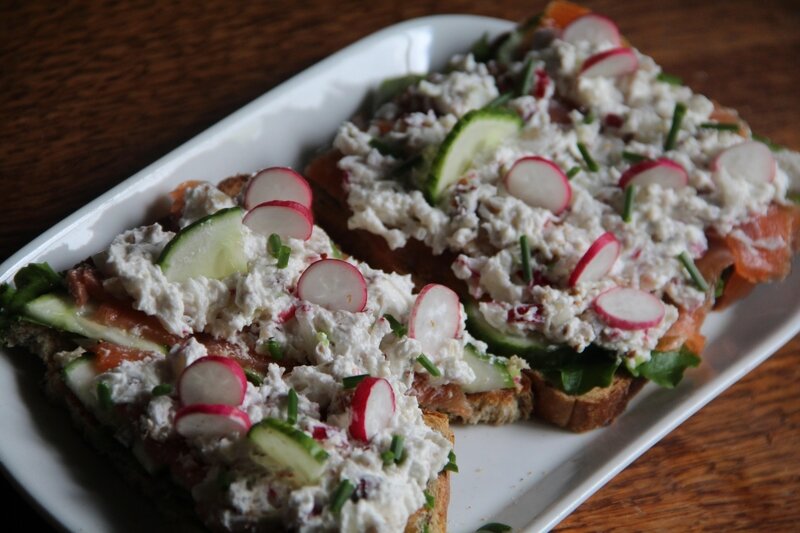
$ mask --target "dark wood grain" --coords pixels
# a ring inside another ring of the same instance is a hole
[[[272,87],[342,47],[389,24],[426,14],[463,12],[520,20],[540,8],[544,2],[517,1],[501,2],[407,0],[403,4],[347,1],[158,3],[0,2],[0,210],[0,259],[4,259],[47,228],[120,181]],[[562,530],[785,530],[796,529],[800,518],[800,336],[640,458],[559,525]],[[789,146],[800,148],[800,31],[800,10],[796,2],[731,0],[724,2],[606,0],[586,3],[617,20],[629,40],[699,91],[740,110],[755,130]],[[0,494],[28,527],[45,526],[4,480]]]

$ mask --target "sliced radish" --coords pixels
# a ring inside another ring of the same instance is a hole
[[[593,242],[579,261],[569,277],[568,286],[573,287],[579,283],[599,280],[607,274],[612,268],[620,253],[621,245],[612,232],[606,232]]]
[[[350,433],[354,438],[364,441],[369,441],[381,430],[387,427],[395,411],[395,396],[391,385],[385,378],[365,377],[357,386],[354,392],[351,405],[351,422],[349,428]]]
[[[538,156],[523,157],[516,161],[504,178],[504,183],[509,193],[533,207],[541,207],[549,210],[556,214],[560,213],[569,205],[572,195],[572,191],[567,177],[556,164],[549,160]]]
[[[268,236],[274,233],[279,235],[282,239],[291,238],[306,240],[310,238],[313,228],[313,215],[308,208],[297,202],[291,201],[274,200],[259,204],[247,212],[243,220],[244,224],[257,233]]]
[[[196,404],[180,408],[175,415],[175,426],[178,433],[185,437],[218,437],[247,432],[251,425],[251,421],[246,413],[233,406],[217,404]]]
[[[297,290],[299,298],[326,308],[330,310],[343,310],[353,312],[360,312],[365,308],[367,301],[367,288],[365,279],[359,270],[351,264],[345,261],[337,259],[322,259],[310,265],[303,273],[298,281]]]
[[[604,16],[596,14],[588,14],[576,19],[566,27],[562,35],[563,40],[574,44],[580,41],[587,41],[593,44],[605,43],[609,42],[616,46],[621,44],[620,34],[617,26],[612,20]]]
[[[619,186],[625,188],[628,184],[633,185],[642,186],[656,183],[663,187],[676,188],[680,188],[686,186],[688,182],[688,175],[681,165],[667,158],[658,158],[660,159],[643,161],[632,166],[625,171],[622,175],[619,182]]]
[[[635,71],[638,67],[638,60],[635,54],[630,48],[622,47],[618,47],[613,49],[598,53],[588,58],[582,65],[580,75],[588,77],[614,77],[631,73]]]
[[[431,355],[439,353],[445,342],[458,336],[462,321],[460,301],[458,295],[452,290],[442,285],[436,284],[427,284],[420,292],[416,299],[410,315],[409,324],[409,337],[417,339],[420,343],[424,354]]]
[[[637,289],[620,287],[615,287],[603,293],[596,298],[593,305],[596,311],[607,324],[612,327],[627,330],[634,330],[645,329],[656,326],[662,321],[665,311],[664,305],[661,300],[649,293]]]
[[[240,405],[244,399],[247,383],[245,374],[239,364],[231,358],[218,356],[206,356],[197,360],[187,367],[181,374],[178,381],[178,392],[182,405],[205,404],[222,404],[234,406]]]
[[[249,210],[260,204],[276,200],[297,202],[308,209],[312,207],[312,191],[307,181],[298,173],[288,167],[271,167],[258,172],[249,180],[244,193],[244,207]]]
[[[712,163],[712,170],[718,172],[723,170],[734,179],[748,181],[752,183],[771,182],[774,178],[777,169],[775,160],[770,150],[765,144],[755,141],[746,141],[729,148],[720,153]]]

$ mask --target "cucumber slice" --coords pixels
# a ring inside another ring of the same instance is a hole
[[[97,398],[95,394],[95,390],[94,379],[97,375],[91,356],[85,355],[70,362],[63,370],[64,380],[67,386],[78,398],[86,407],[94,407],[97,403]]]
[[[460,178],[467,169],[477,153],[493,149],[505,139],[516,134],[523,127],[523,120],[515,113],[507,110],[494,108],[485,108],[471,111],[462,117],[446,137],[434,158],[429,176],[424,187],[424,192],[429,202],[436,203],[445,189]]]
[[[203,276],[212,279],[221,279],[238,272],[246,272],[248,268],[247,258],[244,251],[244,239],[242,219],[245,211],[238,206],[224,209],[200,219],[181,230],[166,246],[157,261],[168,280],[175,282],[181,282],[191,278]]]
[[[248,438],[255,446],[258,452],[253,454],[253,459],[269,468],[276,468],[288,470],[302,483],[314,483],[324,472],[328,454],[317,441],[302,431],[282,420],[271,418],[267,418],[252,427],[248,433]]]
[[[475,374],[476,378],[473,382],[461,386],[462,390],[467,393],[476,393],[508,388],[514,388],[515,384],[512,376],[508,368],[507,361],[503,358],[479,352],[474,346],[468,344],[465,348],[464,353],[464,360],[471,368]]]
[[[166,347],[136,336],[121,329],[101,324],[84,317],[66,295],[51,293],[40,296],[24,305],[21,313],[24,318],[43,325],[97,340],[103,340],[126,347],[166,354],[168,348]]]
[[[471,333],[488,344],[490,352],[505,356],[517,355],[521,357],[532,355],[538,355],[551,349],[549,345],[542,341],[533,337],[525,337],[508,334],[500,331],[488,323],[481,312],[477,302],[470,299],[465,305],[467,316],[467,327]]]

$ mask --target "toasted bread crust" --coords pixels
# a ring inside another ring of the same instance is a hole
[[[609,387],[593,389],[585,394],[577,396],[569,395],[550,384],[539,371],[527,371],[531,379],[536,400],[534,411],[537,417],[555,425],[576,432],[583,432],[598,428],[609,424],[624,411],[628,403],[644,385],[647,380],[626,375],[616,375],[613,382]]]
[[[428,484],[427,492],[434,497],[434,506],[430,509],[424,506],[415,512],[409,519],[405,529],[405,533],[421,533],[425,531],[432,533],[444,533],[447,528],[447,511],[450,493],[449,471],[443,470],[437,477]],[[449,426],[448,417],[444,414],[432,412],[424,412],[423,416],[426,424],[446,437],[453,444],[455,436]]]

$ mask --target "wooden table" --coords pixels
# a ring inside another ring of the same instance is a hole
[[[377,2],[280,2],[209,2],[167,7],[151,3],[109,5],[51,2],[5,2],[0,5],[0,202],[4,219],[0,229],[0,258],[4,258],[77,208],[267,90],[351,42],[398,21],[435,13],[473,13],[520,20],[542,7],[543,2],[407,1],[394,7]],[[796,530],[800,512],[800,336],[658,444],[575,511],[559,528],[564,530],[741,529]],[[795,2],[728,0],[695,7],[691,0],[662,1],[587,1],[591,7],[614,18],[630,41],[697,90],[739,110],[757,132],[800,149],[800,10]],[[45,524],[3,480],[1,500],[12,505],[31,527]]]

